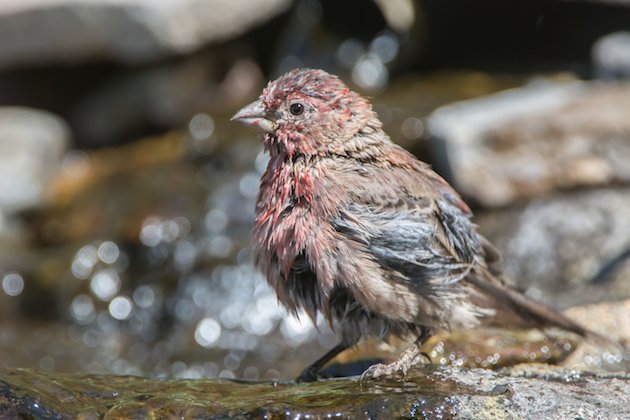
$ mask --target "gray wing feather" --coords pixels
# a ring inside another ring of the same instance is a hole
[[[448,202],[440,202],[432,205],[423,200],[416,202],[410,199],[380,206],[351,203],[332,223],[337,231],[365,245],[381,266],[387,270],[398,273],[403,279],[432,288],[457,282],[465,276],[483,251],[480,238],[468,216]]]

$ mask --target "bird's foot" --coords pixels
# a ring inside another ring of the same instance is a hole
[[[301,383],[314,382],[318,380],[319,366],[312,365],[307,368],[303,370],[299,376],[294,380],[298,383]]]
[[[375,364],[368,368],[361,376],[361,382],[364,379],[374,379],[384,377],[391,377],[400,374],[405,377],[410,369],[418,364],[427,363],[431,363],[430,357],[425,353],[420,351],[416,346],[412,346],[404,351],[395,362],[388,364]]]

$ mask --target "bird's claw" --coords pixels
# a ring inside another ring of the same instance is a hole
[[[430,357],[424,352],[403,352],[399,358],[399,359],[392,363],[388,364],[376,364],[369,367],[361,376],[361,382],[365,379],[375,379],[383,377],[391,377],[401,375],[405,377],[411,368],[419,364],[426,363],[430,363],[431,361]]]
[[[387,364],[376,364],[371,366],[367,369],[364,372],[361,376],[361,382],[365,379],[375,379],[383,377],[391,377],[396,375],[400,373],[405,377],[407,372],[408,367],[399,365],[398,361],[393,363]]]

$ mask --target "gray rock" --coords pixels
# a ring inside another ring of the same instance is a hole
[[[227,39],[238,35],[255,25],[263,22],[287,8],[292,3],[288,0],[181,0],[177,1],[161,0],[91,0],[87,1],[55,0],[34,0],[30,1],[6,1],[0,3],[0,68],[35,63],[85,60],[90,59],[110,59],[124,63],[142,63],[164,56],[189,52],[209,43]]]
[[[41,202],[49,182],[58,169],[64,153],[69,142],[70,132],[65,122],[58,117],[50,113],[38,110],[16,107],[2,107],[0,111],[0,213],[11,213],[35,206]]]
[[[630,379],[624,374],[600,376],[579,371],[562,369],[544,365],[542,369],[538,366],[525,365],[521,368],[506,369],[502,373],[480,370],[445,370],[437,374],[460,385],[468,385],[478,390],[478,395],[460,395],[455,398],[454,408],[458,418],[469,419],[505,418],[524,419],[565,419],[570,418],[599,419],[626,418],[630,399]]]
[[[609,34],[597,40],[593,46],[591,53],[596,75],[601,78],[606,79],[626,79],[630,78],[630,32],[621,31]]]
[[[590,284],[590,280],[619,255],[630,248],[630,187],[596,188],[557,193],[547,197],[536,198],[524,205],[503,209],[479,212],[476,219],[482,231],[503,253],[503,266],[509,278],[513,279],[533,297],[553,305],[565,307],[587,302],[630,297],[630,284],[627,280],[630,275],[630,264],[620,264],[610,270],[604,280],[608,281],[606,287]]]
[[[576,83],[561,85],[536,83],[521,89],[503,92],[486,98],[458,103],[438,109],[429,119],[429,130],[445,153],[447,169],[459,189],[466,195],[486,206],[503,206],[520,199],[542,195],[553,190],[630,181],[630,102],[630,83],[594,84]]]

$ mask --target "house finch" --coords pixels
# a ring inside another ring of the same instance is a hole
[[[270,160],[260,183],[254,227],[255,262],[277,294],[279,301],[293,314],[304,309],[314,322],[319,311],[338,331],[341,342],[300,374],[299,381],[315,380],[322,366],[363,337],[371,336],[385,340],[390,336],[415,336],[415,342],[392,364],[371,366],[367,373],[374,377],[404,372],[419,361],[420,347],[436,330],[460,330],[485,325],[532,327],[556,326],[584,336],[592,334],[564,316],[532,300],[505,284],[496,268],[498,254],[471,221],[471,210],[449,184],[428,166],[391,141],[368,100],[351,90],[336,77],[321,70],[297,69],[269,83],[258,100],[240,110],[232,119],[258,129]]]

